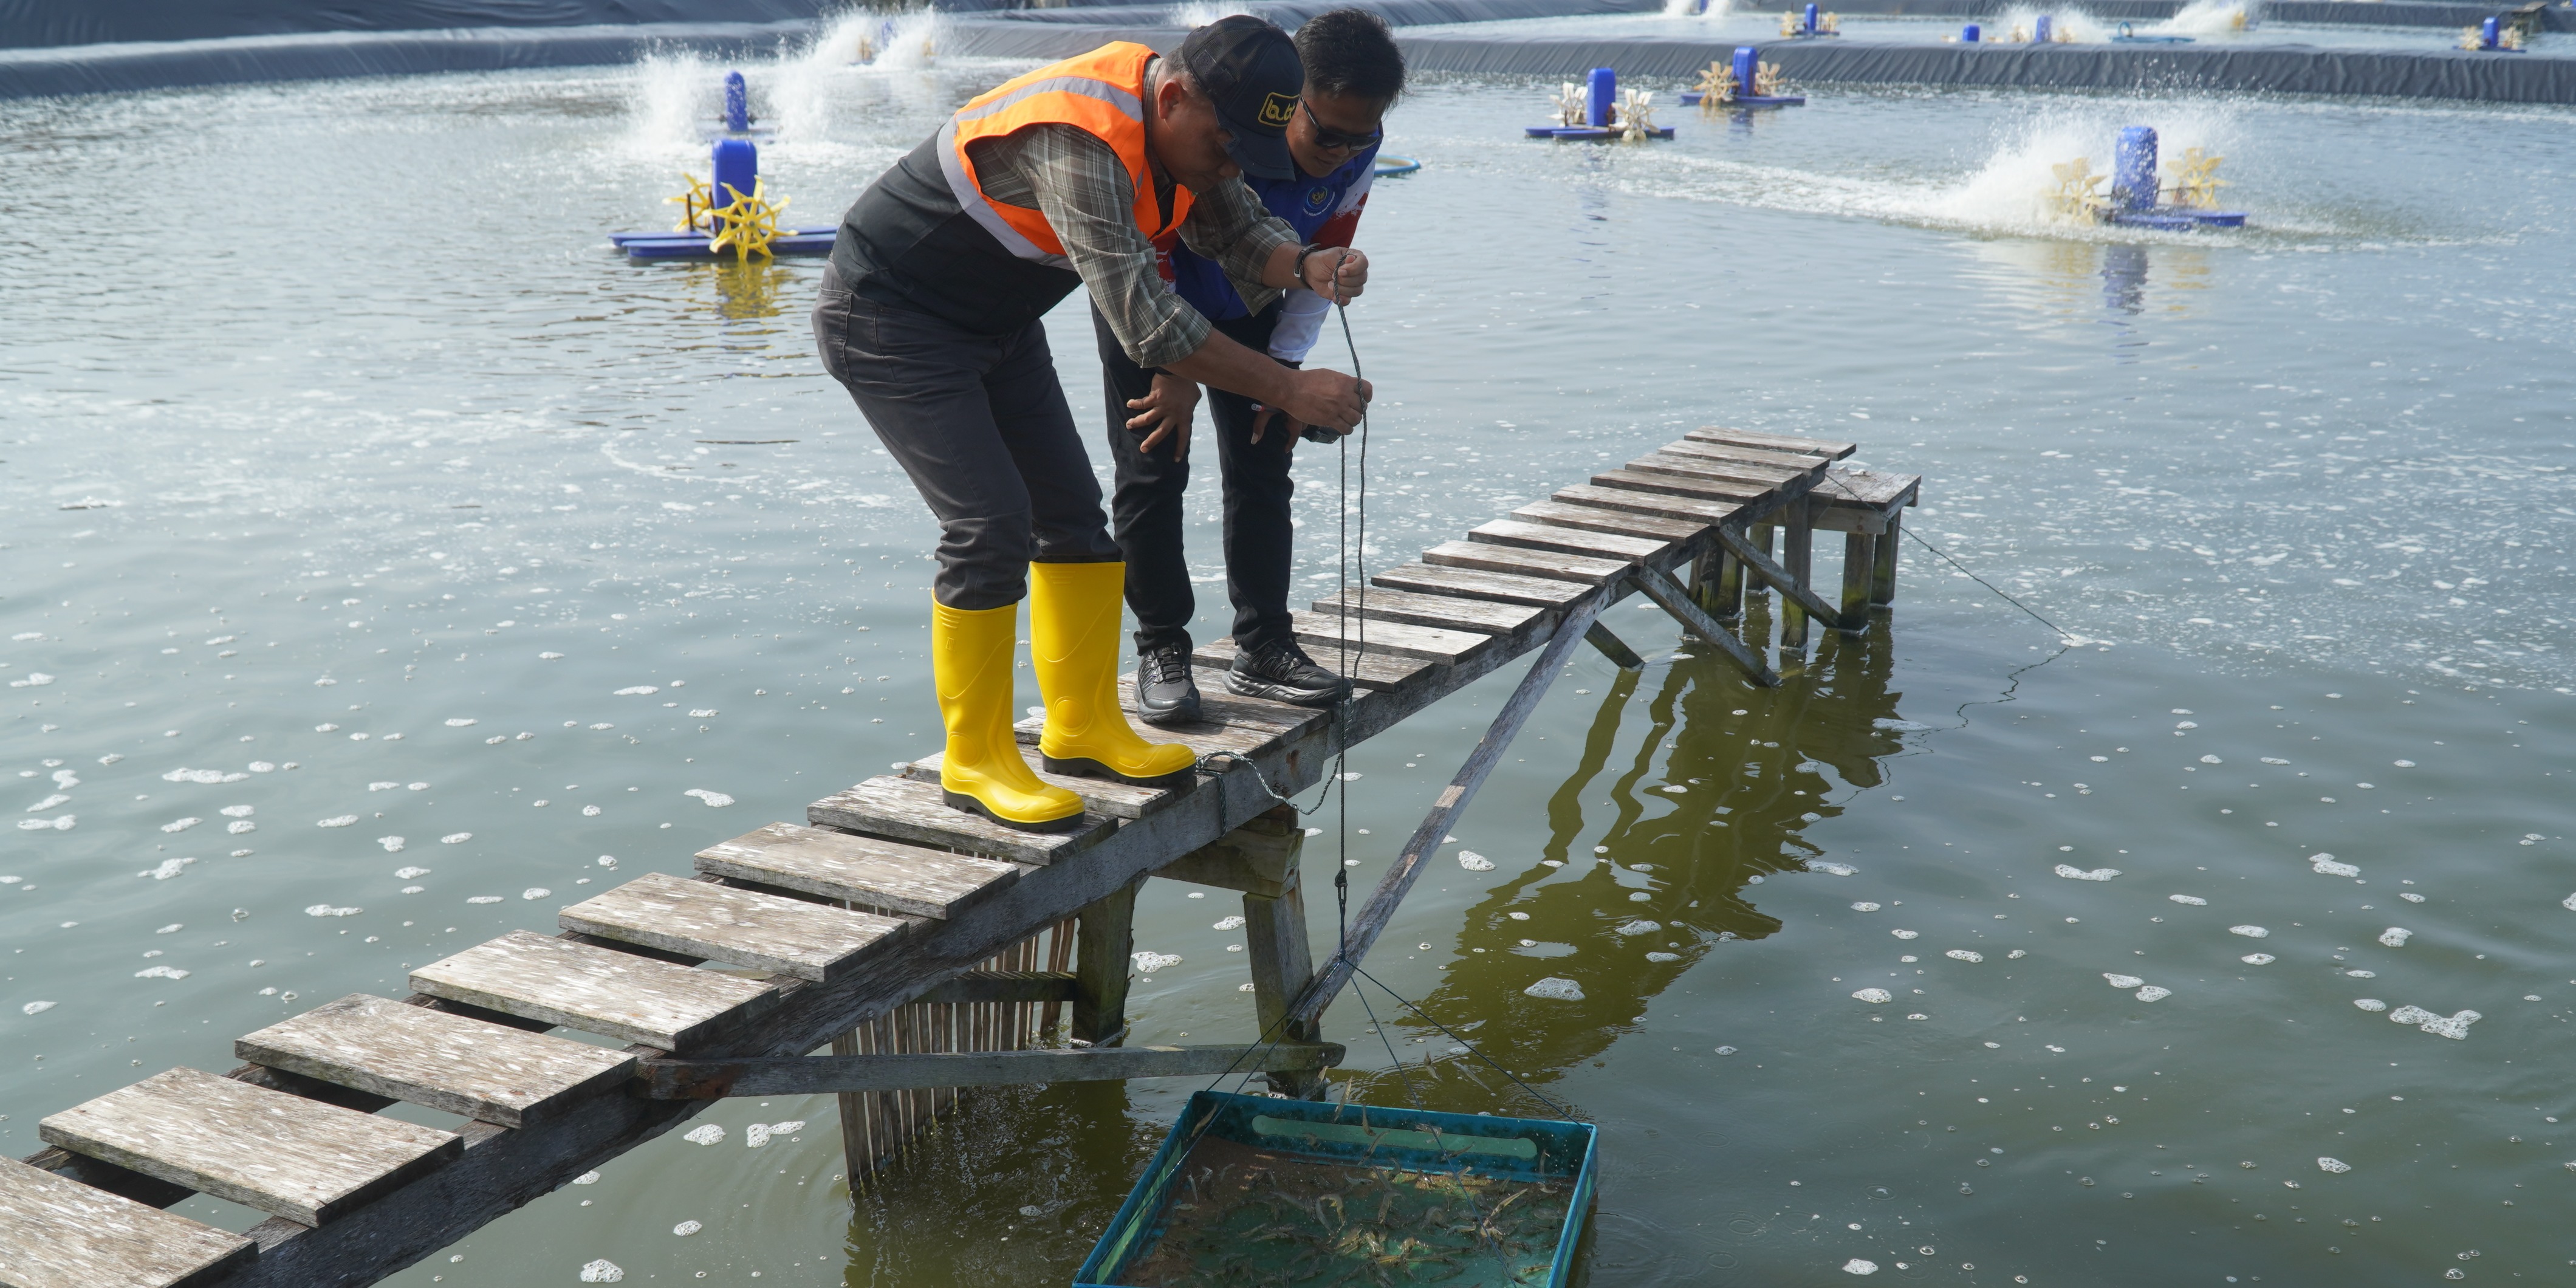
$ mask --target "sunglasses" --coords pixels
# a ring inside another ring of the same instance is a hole
[[[1317,147],[1329,151],[1352,151],[1377,143],[1383,139],[1383,126],[1364,134],[1347,133],[1328,128],[1312,112],[1305,100],[1299,99],[1299,108],[1313,127]]]

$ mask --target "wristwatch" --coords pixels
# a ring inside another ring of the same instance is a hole
[[[1338,248],[1309,243],[1301,248],[1294,260],[1292,272],[1298,286],[1307,287],[1304,275],[1304,265],[1308,258],[1320,251]]]

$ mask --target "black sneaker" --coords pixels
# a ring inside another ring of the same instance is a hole
[[[1303,706],[1328,707],[1344,699],[1352,688],[1348,680],[1316,664],[1296,643],[1290,642],[1259,653],[1239,652],[1227,674],[1227,687],[1233,693]]]
[[[1201,697],[1194,683],[1190,647],[1184,643],[1146,650],[1140,655],[1134,688],[1136,715],[1145,723],[1158,726],[1195,722],[1201,718]]]

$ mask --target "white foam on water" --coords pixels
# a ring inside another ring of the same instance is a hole
[[[22,812],[35,813],[53,809],[71,800],[70,796],[60,793],[55,793],[28,807]]]
[[[237,804],[221,808],[217,813],[230,818],[248,818],[255,814],[255,807],[247,804]]]
[[[2344,878],[2357,877],[2360,870],[2357,866],[2336,861],[2331,854],[2320,854],[2309,857],[2312,871],[2317,874]]]
[[[184,923],[171,923],[155,930],[156,935],[176,933],[184,928]]]
[[[2371,998],[2354,999],[2354,1006],[2366,1012],[2377,1013],[2389,1010],[2387,1003],[2379,999]]]
[[[2138,1001],[2150,1003],[2161,1000],[2172,995],[2172,990],[2158,986],[2148,985],[2137,990],[2136,997]]]
[[[1522,990],[1528,996],[1550,1000],[1583,1001],[1585,996],[1576,981],[1560,977],[1544,977]]]
[[[138,877],[146,877],[156,880],[169,880],[179,875],[189,866],[198,861],[193,857],[175,857],[164,861],[152,869],[137,873]]]
[[[485,895],[467,897],[466,902],[470,905],[478,905],[499,903],[504,901],[503,896],[494,896]]]
[[[2255,925],[2238,925],[2229,927],[2230,933],[2246,937],[2258,939],[2268,937],[2270,932],[2266,928]]]
[[[1890,932],[1893,936],[1902,940],[1911,940],[1919,937],[1919,932],[1903,929],[1895,929]]]
[[[1892,994],[1886,989],[1873,987],[1857,990],[1850,995],[1853,999],[1873,1004],[1882,1004],[1891,1000]]]
[[[1645,953],[1646,959],[1652,962],[1667,962],[1679,960],[1679,955],[1668,951],[1655,950]]]
[[[1946,951],[1944,955],[1948,958],[1964,962],[1975,963],[1981,962],[1985,959],[1981,953],[1970,950],[1955,949]]]
[[[601,1175],[598,1171],[594,1170],[585,1173],[581,1176],[574,1179],[570,1184],[579,1185],[587,1185],[596,1184],[600,1179]]]
[[[1238,929],[1246,924],[1246,918],[1240,915],[1231,915],[1214,922],[1212,928],[1216,930],[1223,931]]]
[[[432,869],[416,866],[406,866],[395,871],[393,875],[400,880],[413,880],[431,874]]]
[[[459,832],[445,835],[440,838],[441,843],[448,844],[459,844],[471,840],[473,835],[471,832]]]
[[[52,675],[40,672],[31,672],[27,677],[9,682],[9,687],[19,688],[40,687],[53,684],[56,678]]]
[[[1614,933],[1630,937],[1658,932],[1662,929],[1661,924],[1653,920],[1638,919],[1620,925],[1614,928]]]
[[[2142,978],[2116,973],[2104,973],[2103,978],[2113,987],[2119,989],[2136,989],[2145,983]]]
[[[1876,1273],[1879,1268],[1876,1263],[1860,1258],[1852,1258],[1840,1268],[1847,1273],[1864,1276]]]
[[[2466,1009],[2447,1017],[2435,1015],[2419,1025],[2421,1031],[2454,1040],[2464,1040],[2469,1026],[2483,1018],[2480,1012]]]
[[[36,819],[20,820],[17,825],[20,830],[28,831],[39,830],[52,830],[69,831],[76,825],[77,816],[73,814],[66,814],[50,820]]]
[[[339,828],[354,825],[358,820],[358,816],[354,814],[330,817],[317,821],[316,827],[329,828]]]
[[[2353,969],[2345,972],[2348,978],[2365,979],[2375,978],[2376,972],[2364,969]]]
[[[54,1008],[59,1003],[49,1000],[38,1000],[25,1003],[20,1008],[23,1015],[33,1016]]]
[[[1874,902],[1861,901],[1852,903],[1850,907],[1855,911],[1868,913],[1881,910],[1881,905]]]
[[[522,891],[522,900],[534,901],[548,897],[551,893],[550,889],[539,887],[532,887]]]
[[[735,803],[735,798],[723,793],[701,788],[694,788],[683,792],[682,796],[698,798],[709,807],[724,807]]]
[[[2013,949],[2007,955],[2007,959],[2019,959],[2028,955],[2026,950],[2018,949]]]
[[[2244,30],[2251,17],[2249,0],[2193,0],[2170,18],[2143,28],[2148,33],[2194,36],[2221,36]]]
[[[774,1135],[783,1135],[790,1136],[804,1129],[807,1124],[805,1120],[789,1120],[781,1122],[769,1124],[768,1129]]]
[[[637,696],[650,695],[660,692],[659,686],[649,685],[638,685],[624,688],[614,691],[613,696]]]
[[[2413,1005],[2402,1005],[2389,1012],[2388,1019],[2396,1023],[2406,1025],[2419,1025],[2430,1019],[2440,1018],[2434,1013]]]
[[[1150,951],[1139,951],[1132,954],[1131,959],[1137,971],[1141,974],[1150,974],[1172,965],[1180,963],[1183,959],[1177,955],[1163,954]]]
[[[2122,874],[2119,870],[2107,867],[2093,870],[2082,870],[2066,864],[2057,864],[2054,869],[2055,874],[2063,878],[2097,882],[2105,882]]]
[[[709,1123],[694,1128],[683,1136],[685,1140],[704,1146],[711,1146],[725,1139],[725,1130],[721,1125]]]
[[[160,826],[160,830],[166,833],[175,833],[183,831],[202,822],[202,818],[192,816],[181,818]]]
[[[688,1220],[678,1223],[673,1227],[672,1232],[675,1236],[686,1237],[694,1235],[703,1229],[702,1223],[695,1220]],[[764,1132],[759,1144],[766,1144],[765,1130],[756,1126],[752,1130]]]
[[[2329,1174],[2341,1174],[2351,1172],[2352,1166],[2334,1158],[2321,1156],[2316,1161],[2320,1170]]]
[[[364,909],[357,907],[336,907],[326,904],[317,904],[306,907],[304,911],[306,915],[316,917],[345,917],[360,914]]]
[[[585,1264],[580,1271],[580,1283],[617,1283],[623,1280],[626,1271],[604,1258]]]
[[[1496,866],[1493,861],[1476,852],[1462,849],[1458,853],[1456,857],[1461,868],[1468,871],[1493,871]]]
[[[2167,897],[2173,903],[2189,906],[2206,906],[2208,902],[2205,898],[2180,894],[2172,894]]]
[[[2259,966],[2271,964],[2278,959],[2274,955],[2266,953],[2245,954],[2240,959],[2243,963]]]
[[[2411,892],[2400,892],[2398,897],[2406,901],[2414,903],[2423,903],[2426,896]],[[2571,900],[2576,900],[2576,895],[2570,895]]]
[[[1810,860],[1806,865],[1809,870],[1844,877],[1854,876],[1858,869],[1851,865],[1832,861]]]
[[[2403,947],[2412,936],[2413,931],[2400,927],[2390,927],[2383,931],[2378,938],[2378,942],[2388,947]]]
[[[191,973],[187,970],[164,965],[151,967],[135,972],[134,978],[165,978],[175,980],[185,979]]]

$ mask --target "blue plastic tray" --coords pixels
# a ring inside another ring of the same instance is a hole
[[[1504,1261],[1468,1257],[1449,1284],[1567,1285],[1595,1192],[1597,1133],[1590,1124],[1311,1102],[1203,1091],[1193,1095],[1179,1120],[1075,1278],[1074,1288],[1151,1288],[1129,1276],[1132,1269],[1148,1265],[1172,1225],[1176,1201],[1220,1207],[1189,1176],[1191,1157],[1256,1158],[1256,1164],[1348,1176],[1356,1188],[1369,1184],[1372,1173],[1399,1184],[1409,1179],[1442,1178],[1470,1168],[1473,1178],[1496,1185],[1566,1187],[1564,1214],[1548,1260],[1525,1259],[1517,1277],[1506,1276]],[[1326,1271],[1291,1272],[1288,1263],[1317,1252],[1322,1240],[1289,1241],[1277,1233],[1264,1243],[1254,1231],[1259,1248],[1245,1253],[1255,1263],[1232,1271],[1264,1283],[1301,1283]],[[1152,1284],[1232,1282],[1212,1270]],[[1280,1270],[1257,1264],[1274,1255]],[[1484,1204],[1477,1205],[1477,1221],[1488,1219]],[[1223,1214],[1205,1223],[1223,1225]]]

